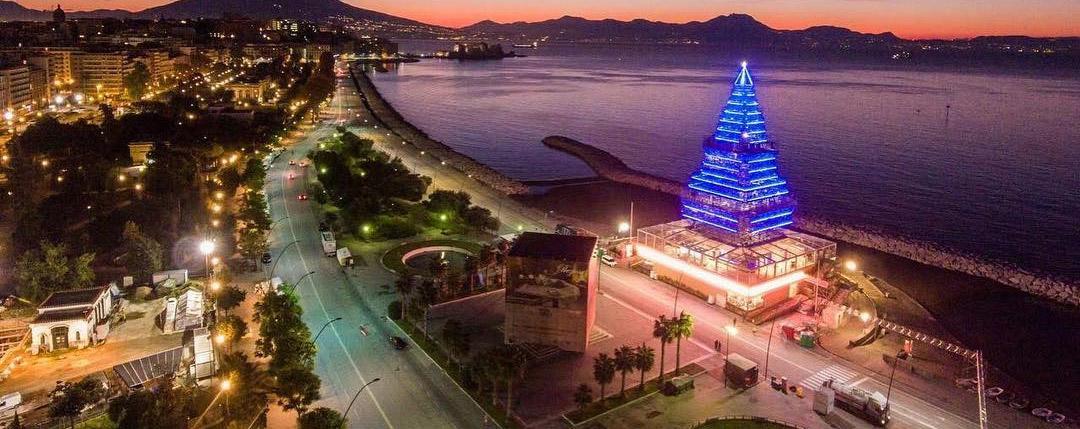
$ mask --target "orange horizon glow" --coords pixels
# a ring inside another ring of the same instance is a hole
[[[344,0],[349,4],[430,24],[457,28],[488,19],[498,22],[541,21],[568,15],[594,19],[632,20],[637,18],[676,23],[708,20],[720,15],[744,12],[773,29],[792,30],[821,25],[839,26],[866,33],[891,32],[901,37],[912,39],[940,38],[944,39],[967,38],[982,35],[1023,35],[1037,37],[1080,36],[1080,0],[908,0],[901,6],[881,0],[778,0],[740,4],[738,9],[720,0],[668,0],[662,3],[655,0],[594,0],[587,2],[572,0],[548,0],[541,2],[518,0],[443,0],[438,2],[389,0]],[[106,8],[136,11],[164,4],[170,0],[116,0],[104,3],[98,0],[72,0],[60,2],[64,9],[72,11]],[[56,0],[18,0],[25,7],[42,10],[56,8]]]

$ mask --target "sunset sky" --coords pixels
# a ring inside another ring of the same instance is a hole
[[[907,38],[962,37],[986,35],[1080,36],[1080,0],[758,0],[754,1],[708,0],[344,0],[350,4],[434,24],[457,27],[488,19],[500,22],[541,20],[568,15],[597,19],[603,18],[628,19],[641,18],[671,22],[706,20],[721,14],[747,13],[775,29],[797,29],[815,25],[838,25],[865,32],[890,31]],[[112,8],[138,10],[166,3],[169,0],[61,0],[64,9],[77,10]],[[56,0],[19,0],[23,5],[38,9],[55,7]]]

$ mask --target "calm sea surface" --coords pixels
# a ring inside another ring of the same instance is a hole
[[[802,212],[899,234],[1080,280],[1080,78],[1044,77],[1029,69],[998,73],[953,69],[825,63],[756,56],[748,58],[772,138],[780,149],[782,173],[789,179]],[[603,148],[638,169],[683,182],[700,161],[702,139],[712,131],[741,57],[691,47],[561,46],[527,50],[528,58],[467,62],[432,60],[400,65],[374,77],[377,87],[407,119],[440,141],[514,178],[532,180],[592,176],[591,171],[577,159],[546,148],[539,141],[547,135],[560,134]],[[403,42],[402,51],[427,52],[448,47],[438,42]]]

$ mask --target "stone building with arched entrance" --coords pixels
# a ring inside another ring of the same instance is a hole
[[[30,322],[31,338],[31,354],[74,348],[82,348],[101,342],[108,334],[110,317],[113,308],[110,287],[102,287],[56,292],[52,293],[38,308],[38,315]]]

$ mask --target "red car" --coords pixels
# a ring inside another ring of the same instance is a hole
[[[299,199],[297,200],[307,200],[308,198],[309,197],[305,194],[299,194],[297,198]]]

